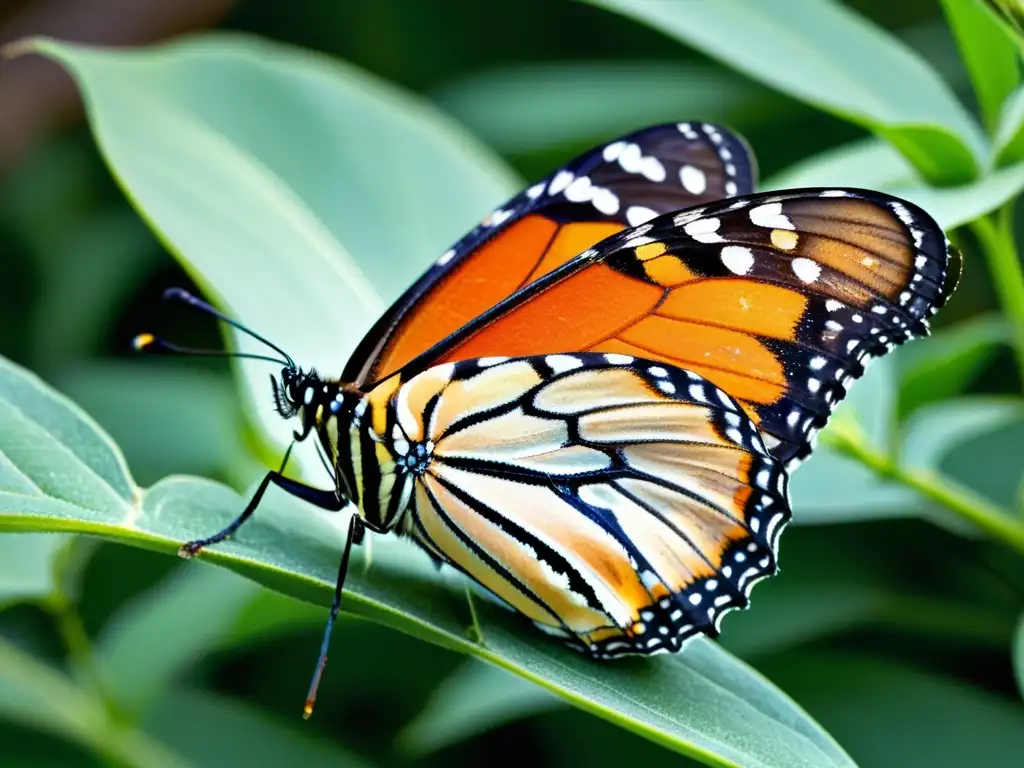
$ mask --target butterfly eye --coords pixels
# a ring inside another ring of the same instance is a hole
[[[288,369],[284,369],[282,373],[282,381],[280,382],[272,375],[270,376],[274,400],[274,406],[277,413],[284,419],[289,419],[296,415],[298,410],[295,404],[294,397],[294,383]]]

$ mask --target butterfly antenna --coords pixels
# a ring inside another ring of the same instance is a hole
[[[223,357],[261,360],[283,365],[291,365],[290,361],[263,355],[246,353],[238,353],[214,350],[200,349],[176,345],[147,332],[136,336],[132,341],[132,346],[136,351],[154,354],[178,354],[192,356]]]
[[[180,288],[171,288],[164,292],[163,299],[180,301],[194,308],[216,317],[265,345],[281,355],[281,359],[256,354],[227,352],[216,350],[206,350],[179,346],[148,333],[140,334],[133,339],[132,346],[137,351],[145,351],[153,353],[169,353],[199,356],[228,357],[269,361],[292,368],[296,367],[294,361],[284,350],[261,335],[218,310],[209,304]]]

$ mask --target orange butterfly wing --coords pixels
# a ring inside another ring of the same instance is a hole
[[[703,123],[658,125],[620,138],[576,158],[497,209],[449,251],[383,315],[354,353],[342,377],[360,387],[395,371],[511,295],[611,235],[661,214],[752,191],[755,169],[745,143],[721,127]]]
[[[944,301],[949,246],[939,226],[922,210],[905,201],[866,190],[840,190],[796,190],[747,196],[662,216],[610,238],[514,294],[408,364],[402,374],[408,376],[437,363],[492,356],[513,357],[568,352],[602,352],[661,362],[701,374],[740,401],[760,428],[773,455],[788,463],[810,453],[810,441],[867,362],[917,334],[927,334],[927,319]]]

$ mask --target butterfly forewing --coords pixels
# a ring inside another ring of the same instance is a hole
[[[926,320],[943,302],[949,246],[940,228],[925,212],[910,203],[869,191],[814,189],[745,196],[662,216],[613,236],[494,307],[407,366],[408,375],[428,365],[498,354],[521,356],[565,352],[611,352],[669,364],[703,375],[740,401],[761,430],[772,453],[789,464],[808,455],[812,439],[869,360],[928,330]]]
[[[390,425],[366,445],[384,444],[395,457],[390,488],[409,488],[402,528],[432,554],[460,570],[547,631],[564,636],[573,645],[598,657],[678,649],[684,640],[700,632],[714,634],[725,611],[746,605],[752,584],[775,571],[777,540],[789,517],[786,476],[737,402],[701,376],[674,368],[612,353],[470,360],[433,367],[373,400],[387,415],[363,420],[364,427]],[[374,455],[363,455],[361,465],[368,476],[379,477]]]
[[[743,141],[720,126],[696,122],[656,126],[624,136],[579,156],[499,207],[439,259],[380,319],[355,352],[346,369],[344,379],[360,386],[384,377],[513,293],[609,236],[661,214],[753,191],[755,164]]]

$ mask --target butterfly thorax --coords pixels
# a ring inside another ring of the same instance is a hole
[[[325,382],[308,407],[313,416],[313,429],[330,465],[335,471],[336,489],[339,495],[353,502],[366,523],[373,530],[383,532],[392,530],[399,525],[410,502],[415,478],[424,472],[429,462],[431,447],[428,442],[411,440],[398,425],[394,396],[399,382],[397,376],[366,393],[338,382]]]

